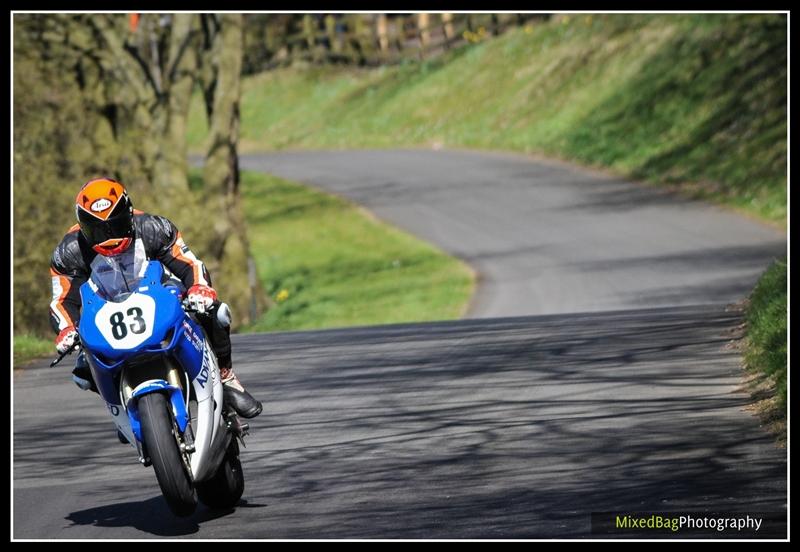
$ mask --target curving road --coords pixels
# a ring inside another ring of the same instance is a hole
[[[380,216],[464,258],[481,273],[481,285],[469,320],[321,331],[234,336],[234,361],[245,384],[266,403],[242,456],[248,486],[237,509],[220,513],[200,507],[194,517],[176,521],[162,502],[152,470],[141,468],[129,447],[119,444],[101,402],[68,382],[68,368],[48,369],[42,361],[14,378],[13,535],[16,539],[216,538],[275,539],[344,538],[583,538],[604,536],[590,531],[592,512],[731,512],[769,517],[759,534],[707,532],[698,536],[786,537],[786,456],[747,409],[749,397],[741,388],[740,356],[734,345],[740,336],[741,313],[725,305],[743,297],[773,256],[785,251],[785,235],[725,212],[558,164],[509,155],[450,152],[402,151],[291,153],[242,158],[242,166],[309,182],[361,202]],[[616,536],[661,537],[648,531]]]
[[[664,192],[589,172],[566,164],[510,154],[420,150],[380,151],[296,152],[241,157],[241,168],[266,172],[317,186],[365,206],[379,217],[426,240],[459,257],[476,269],[481,281],[469,317],[489,317],[600,311],[618,309],[733,302],[744,298],[773,257],[786,254],[786,234],[704,203],[682,200]]]

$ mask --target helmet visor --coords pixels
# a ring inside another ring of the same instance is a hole
[[[102,220],[78,208],[78,217],[81,229],[83,233],[90,245],[94,246],[110,240],[129,238],[133,238],[133,218],[130,207],[121,201],[117,206],[112,214],[106,220]]]

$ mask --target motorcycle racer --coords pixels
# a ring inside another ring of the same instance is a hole
[[[98,255],[109,257],[117,256],[128,250],[137,240],[141,241],[147,258],[160,261],[186,288],[186,298],[190,307],[198,313],[197,319],[206,332],[218,357],[225,401],[242,417],[253,418],[262,412],[262,405],[245,389],[232,369],[230,325],[219,321],[226,316],[217,316],[219,309],[228,309],[218,299],[205,266],[190,250],[176,226],[167,218],[135,210],[124,185],[114,179],[102,177],[90,180],[82,186],[76,197],[75,207],[78,224],[72,226],[52,253],[50,267],[52,290],[52,301],[50,305],[50,322],[57,335],[55,342],[57,351],[63,354],[74,346],[78,338],[81,302],[79,289],[90,277],[92,260]],[[91,374],[85,361],[80,356],[74,374],[92,387]]]

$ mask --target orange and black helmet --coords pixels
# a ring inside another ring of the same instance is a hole
[[[80,190],[76,198],[76,212],[81,232],[92,248],[98,253],[105,256],[112,256],[123,252],[129,247],[134,238],[133,208],[125,187],[117,181],[107,178],[99,178],[88,181]]]

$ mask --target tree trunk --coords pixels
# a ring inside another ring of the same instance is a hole
[[[249,248],[239,194],[239,174],[238,159],[240,80],[243,55],[243,22],[241,14],[224,14],[219,17],[219,31],[215,36],[210,55],[214,76],[213,110],[210,125],[210,141],[203,172],[205,203],[208,215],[207,221],[213,228],[210,252],[216,265],[212,267],[225,292],[225,298],[244,323],[250,322],[251,312],[261,310],[252,306],[260,302],[259,298],[250,296],[247,282],[241,283],[248,273]]]
[[[160,129],[161,146],[155,160],[154,181],[156,188],[162,191],[170,190],[184,196],[188,190],[188,177],[186,133],[188,116],[195,75],[197,70],[196,46],[193,44],[196,33],[194,14],[174,14],[172,24],[167,61],[164,70],[163,108],[158,113],[158,120],[156,126]]]

